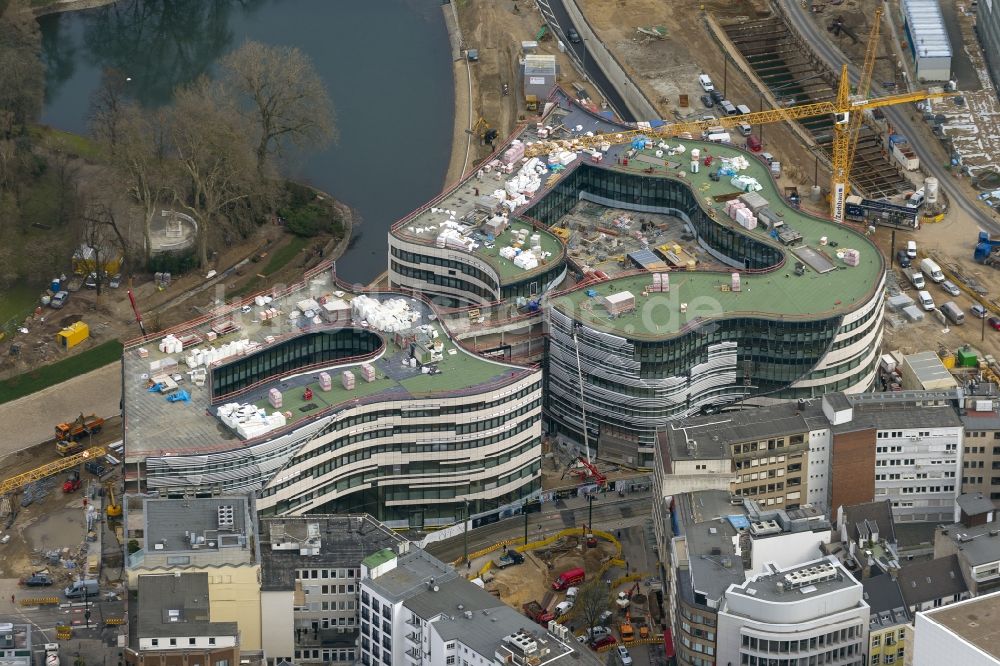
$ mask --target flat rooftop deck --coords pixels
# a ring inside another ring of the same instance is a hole
[[[421,315],[414,325],[431,325],[444,344],[443,359],[431,364],[440,372],[425,375],[419,367],[403,366],[403,359],[409,355],[394,342],[394,334],[380,334],[387,344],[383,354],[372,362],[377,379],[369,383],[362,377],[359,362],[339,364],[333,360],[328,368],[311,368],[302,375],[293,370],[226,402],[253,403],[268,410],[286,413],[287,425],[261,437],[266,440],[330,409],[375,395],[398,396],[402,399],[460,393],[524,372],[525,368],[484,359],[459,349],[436,320],[431,320],[429,305],[393,292],[376,295],[381,300],[403,298]],[[192,382],[183,359],[190,353],[188,346],[180,354],[167,354],[157,349],[162,336],[126,348],[123,355],[124,400],[126,419],[126,460],[134,462],[161,455],[188,455],[241,448],[247,443],[217,417],[210,395],[210,381],[200,388]],[[308,326],[294,325],[287,316],[302,299],[334,298],[337,287],[327,271],[268,305],[280,309],[281,316],[261,322],[256,305],[245,313],[237,306],[227,313],[173,332],[179,337],[193,332],[205,341],[189,347],[205,349],[211,344],[216,347],[231,340],[246,339],[261,344],[256,350],[224,360],[223,364],[247,357],[276,343],[309,332],[352,326],[350,321]],[[147,386],[152,374],[150,364],[170,357],[178,363],[168,374],[181,376],[178,387],[190,394],[190,402],[169,402],[164,394],[148,392]],[[212,324],[230,319],[240,328],[210,344],[205,337]],[[267,391],[274,386],[283,392],[283,405],[278,411],[267,403]],[[340,371],[352,370],[355,376],[355,389],[343,389]],[[319,373],[325,370],[332,376],[332,390],[325,392],[319,389]],[[312,400],[302,398],[307,386],[313,390]],[[344,293],[342,298],[349,303],[354,295]],[[146,350],[147,357],[141,358],[139,348]]]
[[[632,159],[626,167],[615,162],[632,146],[625,144],[612,146],[599,166],[588,163],[588,167],[615,170],[650,178],[676,178],[677,169],[684,170],[684,181],[715,221],[777,248],[785,255],[785,264],[778,269],[752,274],[741,271],[742,291],[722,291],[731,281],[731,271],[671,271],[669,294],[640,295],[653,279],[646,272],[565,293],[552,301],[556,307],[600,330],[650,339],[676,335],[692,322],[741,316],[816,320],[848,313],[870,298],[886,267],[878,249],[853,228],[817,218],[789,206],[772,177],[768,166],[753,154],[736,146],[681,139],[667,139],[668,145],[685,144],[687,152],[672,157],[656,158],[653,150],[641,151],[641,159]],[[802,240],[787,248],[771,237],[762,224],[750,232],[725,215],[725,202],[713,198],[740,193],[727,176],[713,182],[708,175],[717,168],[719,158],[739,156],[745,157],[750,165],[738,173],[755,178],[764,189],[757,193],[769,201],[769,210],[802,236]],[[547,126],[560,128],[555,138],[568,138],[588,133],[612,133],[626,127],[590,113],[557,92],[556,106],[544,120]],[[474,174],[432,205],[437,209],[455,210],[457,219],[475,208],[476,190],[487,196],[513,176],[492,172],[479,181]],[[438,225],[448,219],[448,213],[432,213],[430,205],[416,216],[397,225],[396,234],[433,244],[439,232]],[[636,295],[636,310],[610,319],[596,298],[587,295],[588,289],[596,289],[598,297],[627,290]],[[503,278],[512,279],[541,270],[523,271],[498,255],[503,239],[499,239],[491,250],[480,245],[475,252],[495,265]],[[692,148],[701,149],[701,159],[710,154],[716,162],[696,173],[687,173]],[[520,210],[527,210],[561,182],[562,177],[543,177],[543,185]],[[851,268],[836,253],[850,248],[860,251],[860,264]],[[542,234],[542,248],[564,247],[555,235]],[[533,124],[516,137],[530,144],[538,138]],[[798,260],[805,264],[804,276],[796,276],[793,268]],[[579,168],[588,155],[582,152],[569,169]],[[681,167],[652,166],[668,159]],[[679,303],[688,303],[687,312],[680,313]],[[827,246],[820,245],[821,237],[827,238]]]
[[[741,272],[741,292],[727,291],[733,272],[671,271],[670,292],[641,295],[652,282],[650,273],[627,276],[567,293],[554,299],[553,305],[593,327],[615,333],[655,338],[676,334],[696,320],[751,316],[814,320],[847,313],[869,298],[884,272],[884,262],[879,250],[861,234],[846,226],[819,219],[789,206],[777,189],[766,165],[751,154],[735,147],[697,141],[680,140],[688,149],[697,148],[715,158],[743,155],[748,158],[749,168],[739,172],[756,178],[764,189],[758,193],[769,201],[769,209],[803,237],[801,242],[787,248],[772,239],[761,225],[751,231],[744,229],[726,215],[724,203],[713,200],[716,195],[736,194],[738,190],[724,176],[718,183],[708,178],[715,165],[693,174],[686,173],[683,179],[718,223],[778,248],[785,254],[785,264],[778,269],[760,273]],[[598,299],[587,295],[590,288],[602,296],[628,290],[636,297],[636,309],[631,313],[610,318]],[[805,247],[824,255],[836,268],[819,274],[806,262],[804,276],[795,275],[796,251]],[[665,169],[650,174],[642,173],[648,164],[621,166],[615,164],[615,153],[626,147],[620,147],[609,154],[600,168],[636,173],[652,178],[670,178]],[[860,251],[860,264],[851,268],[835,254],[848,248]],[[688,303],[687,312],[680,312],[679,303]],[[821,237],[827,237],[827,246],[820,245]],[[667,142],[674,146],[679,140],[673,139]]]
[[[504,188],[505,182],[514,175],[491,170],[478,179],[475,172],[418,211],[411,217],[394,225],[392,233],[407,240],[433,246],[449,220],[453,219],[460,225],[461,235],[476,243],[476,247],[470,254],[486,262],[494,268],[504,284],[518,281],[544,271],[548,265],[561,260],[565,255],[565,245],[557,236],[543,229],[535,229],[529,222],[519,219],[516,214],[509,216],[510,227],[491,242],[478,230],[483,221],[492,215],[476,209],[476,200],[483,197],[491,197],[495,190]],[[534,269],[524,270],[500,255],[501,249],[512,245],[514,233],[522,229],[539,234],[539,243],[545,256]],[[525,141],[532,141],[536,138],[533,126],[517,136]],[[518,169],[522,164],[518,162],[514,164]]]
[[[492,241],[476,230],[479,226],[463,225],[463,234],[476,241],[477,247],[471,254],[485,261],[496,270],[503,283],[513,282],[544,270],[546,266],[561,259],[565,253],[563,243],[554,235],[546,231],[534,229],[531,224],[513,217],[510,226]],[[501,249],[514,244],[514,234],[521,230],[527,230],[529,234],[539,233],[539,244],[546,255],[535,269],[525,270],[515,265],[513,261],[500,256]],[[429,208],[398,230],[398,235],[403,235],[410,240],[416,240],[430,246],[434,245],[438,236],[443,229],[440,225],[449,220],[449,214],[440,212],[435,213]],[[437,205],[457,213],[456,220],[460,220],[475,209],[475,187],[477,182],[474,178],[465,182]]]

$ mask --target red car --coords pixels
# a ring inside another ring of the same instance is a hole
[[[988,320],[989,325],[995,330],[1000,331],[1000,318],[996,317],[990,317]]]
[[[595,651],[607,646],[614,645],[617,641],[615,637],[611,635],[609,635],[599,639],[591,644],[591,646]]]

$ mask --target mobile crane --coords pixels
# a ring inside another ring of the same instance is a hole
[[[706,120],[672,123],[649,129],[632,129],[567,139],[542,140],[526,146],[525,154],[530,157],[548,154],[560,150],[576,150],[628,143],[637,138],[662,139],[676,137],[690,138],[712,127],[728,128],[743,124],[757,125],[829,115],[834,117],[834,135],[832,161],[833,169],[830,191],[831,217],[836,222],[843,223],[846,198],[850,191],[850,170],[857,143],[857,138],[864,111],[887,106],[942,98],[952,94],[944,91],[918,91],[867,99],[875,61],[881,11],[879,8],[866,49],[866,56],[857,95],[852,96],[847,65],[842,65],[836,101],[825,101]]]

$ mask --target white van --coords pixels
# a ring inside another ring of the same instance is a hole
[[[940,283],[944,281],[945,277],[939,266],[931,258],[925,258],[920,263],[921,270],[925,275],[929,276],[930,280],[936,283]]]
[[[919,270],[911,267],[911,268],[904,269],[904,273],[915,288],[919,290],[924,289],[926,285],[922,274]]]
[[[737,115],[738,112],[735,106],[728,100],[723,100],[718,104],[722,109],[726,115]]]
[[[751,113],[749,107],[743,104],[735,105],[739,114],[744,115]]]
[[[925,192],[923,187],[915,192],[911,195],[907,202],[907,206],[913,208],[918,208],[924,203],[925,197]]]
[[[726,143],[730,143],[732,142],[730,134],[726,132],[718,133],[709,134],[706,138],[706,140],[711,142]]]
[[[742,123],[737,126],[738,130],[742,136],[747,137],[751,135],[752,131],[752,127],[746,123]]]
[[[99,594],[99,582],[95,579],[76,580],[69,586],[64,589],[64,595],[69,599],[88,597],[97,597]]]
[[[714,85],[712,81],[708,75],[702,74],[698,77],[701,86],[705,92],[711,92],[715,90]]]
[[[915,259],[917,255],[917,246],[914,240],[907,241],[906,252],[907,256],[911,259]]]
[[[555,613],[557,617],[564,615],[572,609],[574,605],[572,601],[563,601],[556,605],[555,609]]]
[[[921,290],[917,292],[918,294],[918,299],[921,305],[925,311],[932,311],[935,309],[935,305],[933,299],[928,291],[924,290]]]

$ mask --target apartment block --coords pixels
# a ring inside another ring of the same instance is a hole
[[[907,637],[911,630],[910,624],[911,618],[905,607],[905,603],[895,577],[888,575],[877,575],[862,581],[864,599],[870,608],[868,649],[867,653],[869,666],[877,666],[901,664],[905,661]]]
[[[559,666],[574,664],[597,666],[604,663],[604,658],[580,644],[568,629],[554,622],[546,629],[535,625],[523,615],[457,573],[454,569],[404,541],[394,549],[387,549],[371,554],[362,561],[360,663],[369,666],[385,665],[424,666],[536,666],[540,664]]]
[[[919,613],[915,618],[914,635],[913,666],[939,666],[943,664],[958,664],[962,666],[1000,666],[1000,592],[968,600],[947,607]]]
[[[317,515],[297,517],[269,518],[261,521],[260,531],[262,571],[260,617],[264,628],[263,647],[271,665],[284,661],[296,664],[355,663],[358,659],[359,615],[358,601],[362,559],[371,553],[400,544],[405,540],[368,515]]]
[[[763,666],[774,664],[828,664],[863,665],[868,644],[870,608],[865,600],[862,585],[834,558],[822,558],[785,568],[770,564],[761,572],[748,577],[743,583],[731,585],[726,591],[718,615],[718,663]]]
[[[234,666],[245,663],[255,663],[259,661],[241,653],[240,630],[236,622],[219,620],[211,611],[209,575],[204,572],[178,574],[144,574],[139,576],[136,587],[137,599],[130,608],[129,645],[124,652],[126,664],[130,666],[182,666],[192,664],[202,664],[214,666]]]
[[[151,574],[170,574],[205,573],[210,591],[211,613],[214,622],[233,622],[239,627],[240,646],[247,651],[261,650],[260,586],[261,562],[253,497],[249,495],[224,495],[219,497],[174,499],[127,495],[124,505],[124,522],[127,542],[135,542],[139,549],[127,556],[126,573],[130,589],[136,589],[140,577]]]
[[[854,394],[832,393],[817,399],[778,404],[751,410],[696,417],[667,424],[658,432],[654,472],[662,496],[707,489],[725,489],[738,496],[756,499],[766,506],[793,508],[806,503],[836,516],[837,508],[877,500],[890,500],[896,521],[925,522],[949,520],[958,485],[958,471],[963,430],[956,408],[959,392],[938,390]]]
[[[983,495],[978,493],[959,496],[957,503],[957,522],[942,526],[935,532],[934,554],[937,559],[952,556],[956,558],[962,575],[970,593],[975,596],[1000,589],[1000,526],[997,522],[994,502]]]
[[[663,568],[661,574],[668,590],[668,612],[678,663],[696,666],[710,666],[716,663],[719,611],[730,585],[742,585],[750,575],[767,570],[767,566],[791,567],[820,557],[822,546],[829,541],[831,526],[825,516],[815,508],[786,509],[768,508],[753,500],[733,496],[728,491],[710,490],[672,496],[660,507],[662,518],[654,520],[654,530]]]
[[[964,432],[961,478],[961,492],[967,494],[980,493],[992,500],[1000,500],[1000,399],[996,385],[991,383],[978,383],[968,387],[960,411]]]

